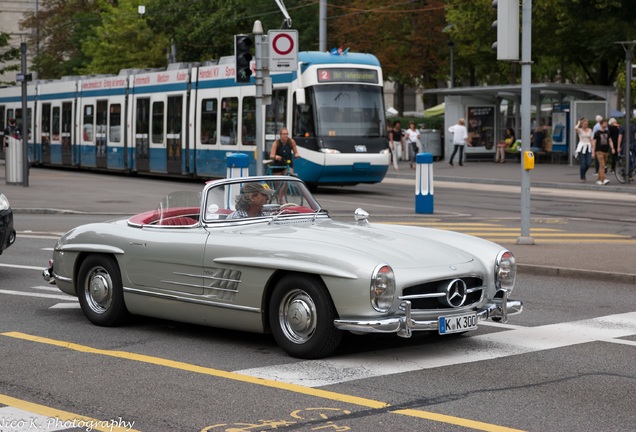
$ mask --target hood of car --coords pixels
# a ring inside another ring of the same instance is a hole
[[[311,251],[333,258],[349,261],[366,256],[376,261],[385,262],[396,268],[429,267],[466,263],[472,261],[475,257],[461,249],[462,234],[447,232],[440,236],[439,231],[425,228],[398,226],[379,224],[358,225],[330,220],[313,223],[304,223],[278,222],[268,225],[259,224],[242,227],[238,232],[244,237],[243,241],[258,243],[261,248],[277,247],[287,248],[289,252],[297,252],[304,255]]]

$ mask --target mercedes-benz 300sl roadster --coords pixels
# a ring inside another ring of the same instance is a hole
[[[174,193],[164,198],[156,209],[125,219],[79,226],[62,236],[56,244],[49,268],[44,271],[44,279],[55,282],[61,291],[78,297],[83,313],[95,325],[114,326],[123,323],[129,313],[216,327],[272,334],[280,347],[289,355],[301,358],[320,358],[334,353],[345,331],[356,333],[392,333],[405,338],[416,332],[460,333],[476,329],[481,320],[507,321],[507,316],[522,312],[522,301],[510,299],[516,277],[516,262],[511,252],[489,241],[454,232],[410,226],[370,223],[368,214],[359,208],[350,223],[335,221],[322,209],[303,182],[292,176],[266,176],[209,181],[200,193]]]

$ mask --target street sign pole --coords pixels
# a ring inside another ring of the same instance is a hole
[[[262,57],[263,51],[263,28],[260,20],[256,20],[253,26],[253,30],[255,46],[255,64],[256,72],[255,77],[256,93],[255,97],[256,105],[256,113],[255,117],[256,123],[256,132],[255,136],[256,152],[255,158],[256,162],[256,172],[258,176],[263,175],[263,152],[265,149],[264,143],[263,92],[263,61]]]
[[[28,117],[27,94],[27,47],[26,42],[21,42],[21,65],[22,81],[21,83],[22,97],[22,158],[23,186],[28,188],[29,184],[28,176],[29,172],[28,145],[29,134],[28,136]]]
[[[532,0],[523,1],[522,10],[522,37],[521,106],[522,142],[522,154],[530,150],[531,123],[530,125],[531,112],[531,25]],[[534,239],[530,235],[530,170],[525,169],[524,163],[521,163],[521,235],[517,240],[517,244],[522,245],[535,245]]]
[[[623,144],[624,154],[623,156],[625,160],[624,165],[626,171],[624,175],[627,183],[631,182],[628,174],[630,166],[629,151],[632,139],[633,139],[631,132],[632,111],[631,104],[631,82],[633,78],[632,61],[632,49],[636,44],[636,40],[631,41],[622,41],[617,43],[622,45],[625,51],[626,56],[625,105],[625,120],[624,129],[625,131]]]

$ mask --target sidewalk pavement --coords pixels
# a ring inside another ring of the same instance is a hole
[[[73,170],[37,168],[31,168],[29,174],[29,186],[15,185],[6,185],[4,160],[0,160],[0,192],[6,194],[15,213],[90,213],[108,215],[135,214],[155,207],[159,197],[175,190],[200,190],[201,183],[184,181],[157,181],[149,177],[112,174],[105,175]],[[542,275],[560,275],[584,277],[604,281],[617,281],[636,284],[636,243],[621,244],[587,243],[537,243],[533,245],[523,245],[500,243],[515,254],[521,271]],[[451,167],[445,160],[433,164],[435,181],[500,185],[520,185],[521,168],[518,163],[495,164],[491,162],[467,162],[462,166]],[[593,170],[588,171],[588,182],[580,183],[578,166],[542,164],[537,164],[530,175],[532,188],[536,187],[569,190],[581,190],[615,192],[636,197],[636,184],[619,185],[612,173],[607,175],[611,183],[605,186],[596,186]],[[401,162],[397,172],[391,166],[386,179],[414,179],[415,175],[407,162]]]

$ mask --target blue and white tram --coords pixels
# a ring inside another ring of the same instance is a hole
[[[254,80],[249,84],[236,84],[234,58],[227,57],[214,64],[193,66],[174,64],[162,71],[126,70],[115,76],[77,77],[54,81],[42,81],[30,86],[29,107],[35,110],[29,153],[31,162],[48,166],[59,166],[189,177],[224,177],[227,154],[242,152],[250,157],[250,172],[256,173],[256,151],[264,151],[265,159],[281,128],[288,128],[298,145],[301,158],[294,161],[295,172],[306,182],[314,185],[372,183],[382,181],[388,169],[390,156],[387,148],[382,85],[383,79],[379,62],[373,55],[352,53],[342,56],[303,51],[299,56],[298,72],[272,74],[273,96],[264,113],[264,145],[256,150],[256,104]],[[19,87],[0,89],[0,124],[5,124],[8,118],[16,115],[21,106]]]

